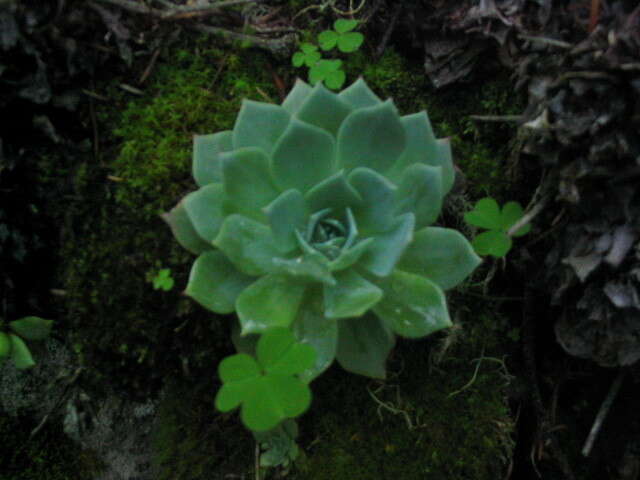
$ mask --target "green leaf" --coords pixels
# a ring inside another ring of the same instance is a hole
[[[361,317],[338,320],[339,337],[336,357],[341,366],[346,370],[354,373],[370,377],[383,379],[386,377],[385,366],[386,360],[395,343],[395,337],[385,325],[373,314],[367,314]]]
[[[360,77],[350,86],[339,93],[338,96],[353,108],[358,109],[370,107],[383,103],[382,100],[373,93],[367,85],[365,81]]]
[[[296,116],[301,120],[309,124],[314,125],[327,131],[335,137],[340,126],[344,119],[351,111],[351,107],[338,96],[325,88],[321,83],[317,83],[307,96],[297,112]]]
[[[228,257],[238,270],[247,275],[258,276],[274,271],[273,259],[279,257],[280,253],[271,234],[270,227],[238,214],[232,214],[226,218],[217,237],[213,243]]]
[[[451,326],[445,297],[441,289],[435,284],[429,280],[420,276],[396,270],[387,278],[379,282],[384,294],[383,299],[372,309],[394,333],[404,337],[413,338],[423,337],[441,329]]]
[[[455,180],[455,170],[452,159],[451,144],[449,138],[443,138],[437,140],[439,152],[439,156],[432,161],[429,157],[425,163],[435,166],[440,166],[443,170],[443,190],[446,195],[451,189]]]
[[[298,246],[295,231],[303,229],[306,224],[308,218],[308,214],[304,198],[298,190],[291,189],[284,192],[269,205],[265,209],[277,248],[284,253],[290,252]]]
[[[276,183],[281,190],[293,188],[305,193],[312,187],[330,175],[334,171],[335,163],[335,142],[332,136],[324,130],[293,118],[274,148],[271,160],[271,169]]]
[[[471,225],[487,229],[500,230],[503,228],[502,217],[499,206],[493,198],[487,197],[478,201],[472,211],[464,214],[465,221]]]
[[[189,217],[185,208],[183,199],[172,210],[161,215],[161,217],[170,227],[175,238],[181,246],[192,253],[199,254],[213,248],[213,246],[200,237],[196,231]],[[191,195],[196,192],[191,192],[187,197]]]
[[[413,213],[406,213],[398,217],[393,228],[384,233],[378,234],[373,237],[373,241],[359,261],[359,265],[378,277],[383,277],[390,274],[412,239],[415,221]]]
[[[401,117],[401,122],[405,130],[407,142],[405,149],[395,165],[386,175],[394,181],[398,181],[401,177],[405,169],[411,165],[418,163],[423,163],[434,166],[438,166],[437,161],[440,155],[440,150],[427,114],[423,111],[417,113]]]
[[[204,307],[216,313],[225,314],[232,313],[235,309],[235,303],[239,294],[256,279],[238,271],[230,261],[219,251],[208,251],[199,256],[194,263],[191,270],[187,287],[185,293]]]
[[[236,303],[236,308],[242,328],[242,334],[261,333],[272,327],[288,327],[295,318],[305,290],[305,285],[299,282],[282,275],[268,275],[262,277],[244,290],[238,297]]]
[[[153,286],[155,290],[159,290],[168,291],[172,289],[175,283],[173,278],[171,278],[171,271],[168,267],[164,269],[160,269],[156,275],[153,279]]]
[[[351,270],[345,270],[335,275],[337,282],[335,286],[324,286],[324,299],[325,317],[332,319],[354,317],[361,316],[378,302],[382,296],[382,291],[376,286]]]
[[[256,353],[258,362],[268,374],[293,375],[304,371],[310,368],[314,365],[316,358],[315,350],[309,345],[298,343],[294,335],[290,330],[283,328],[278,328],[270,331],[268,335],[264,335],[258,343]]]
[[[415,164],[408,167],[404,172],[396,193],[396,204],[398,208],[397,213],[403,213],[410,212],[415,214],[415,229],[420,228],[434,223],[440,213],[443,197],[441,168],[428,166],[423,164]]]
[[[317,52],[318,48],[318,47],[313,44],[306,42],[307,43],[303,43],[300,45],[300,49],[306,54]]]
[[[223,167],[223,179],[224,191],[227,197],[239,211],[249,216],[258,216],[262,213],[259,209],[267,205],[277,197],[279,193],[272,180],[268,157],[263,151],[257,148],[243,148],[222,155]]]
[[[318,40],[321,49],[327,51],[332,49],[336,46],[339,35],[334,31],[328,30],[321,32],[318,36]]]
[[[394,214],[396,209],[395,200],[396,190],[396,186],[390,182],[387,178],[368,168],[360,167],[353,170],[348,177],[349,182],[359,194],[363,200],[361,205],[354,208],[353,212],[356,219],[358,227],[363,233],[380,232],[389,230],[395,218]]]
[[[342,52],[347,53],[353,52],[359,49],[362,44],[364,40],[363,34],[356,32],[351,32],[339,36],[337,40],[337,45],[338,49]]]
[[[185,210],[192,225],[200,238],[210,245],[218,233],[222,222],[227,212],[224,204],[225,201],[222,184],[209,184],[196,191],[189,194],[183,200]]]
[[[26,340],[43,340],[49,336],[52,328],[53,321],[34,316],[29,316],[10,322],[9,323],[9,328]]]
[[[510,201],[505,204],[502,209],[502,222],[503,230],[507,231],[525,215],[522,206],[518,202]],[[520,237],[530,232],[531,228],[531,224],[526,224],[513,233],[513,237]]]
[[[288,112],[281,106],[244,99],[233,129],[233,145],[234,149],[245,147],[257,147],[263,150],[266,154],[270,154],[276,142],[282,134],[289,122],[290,117]]]
[[[471,245],[461,233],[455,230],[437,227],[427,227],[415,233],[414,239],[405,251],[397,265],[398,269],[427,278],[444,290],[454,287],[471,274],[474,269],[481,263],[481,259],[475,254]]]
[[[11,352],[11,342],[9,336],[4,332],[0,332],[0,358],[8,356]]]
[[[334,22],[334,30],[339,33],[343,34],[352,30],[357,26],[359,22],[357,20],[339,19]]]
[[[298,111],[305,101],[313,89],[305,82],[297,78],[294,86],[285,99],[282,104],[282,106],[286,111],[292,115],[298,112]]]
[[[242,404],[241,418],[247,427],[255,431],[265,431],[273,428],[284,419],[298,416],[307,409],[311,400],[311,394],[307,385],[293,375],[304,371],[315,362],[315,354],[312,347],[295,342],[290,331],[283,329],[273,329],[262,336],[258,342],[257,351],[262,370],[252,357],[246,354],[238,354],[224,359],[219,366],[219,375],[224,383],[216,397],[216,407],[222,411],[228,411]]]
[[[360,109],[353,112],[345,119],[338,133],[337,150],[338,164],[349,171],[360,166],[364,166],[382,173],[392,166],[405,148],[405,132],[395,107],[390,100],[376,106]]]
[[[342,214],[347,207],[354,208],[361,204],[362,200],[358,193],[347,181],[343,171],[341,171],[319,183],[307,193],[305,198],[310,211],[315,212],[328,208],[332,209],[333,215]]]
[[[26,369],[35,366],[35,362],[32,357],[31,353],[24,341],[16,335],[9,333],[9,338],[11,342],[11,357],[16,368],[21,369]]]
[[[342,87],[346,79],[346,75],[344,71],[340,70],[331,71],[326,74],[324,80],[327,87],[336,90]]]
[[[292,62],[293,66],[297,67],[301,67],[305,62],[306,57],[305,53],[301,52],[295,52],[292,57]],[[284,103],[283,106],[284,108]]]
[[[315,85],[320,82],[331,76],[333,72],[336,72],[340,70],[342,63],[340,60],[326,60],[324,59],[317,62],[314,66],[310,68],[309,73],[309,79],[311,84]]]
[[[343,270],[353,265],[362,257],[374,240],[375,239],[371,237],[362,240],[350,248],[342,250],[338,257],[329,263],[329,268],[331,272]]]
[[[275,268],[274,272],[296,278],[303,282],[319,282],[328,285],[334,285],[336,282],[331,273],[328,259],[322,254],[315,252],[308,252],[298,257],[289,259],[283,259],[277,258],[273,260]]]
[[[495,257],[504,257],[512,247],[512,240],[505,232],[497,230],[491,230],[477,235],[472,242],[473,247],[478,255],[491,255]]]
[[[321,292],[317,289],[310,289],[309,298],[304,301],[299,310],[292,327],[296,337],[300,342],[311,346],[316,352],[316,359],[314,365],[300,373],[299,377],[304,383],[309,383],[327,369],[333,363],[336,353],[338,338],[338,326],[335,320],[328,319],[324,316],[321,298]]]
[[[221,183],[222,179],[221,164],[219,154],[232,150],[232,131],[223,131],[217,133],[206,135],[195,135],[193,141],[193,155],[192,172],[195,180],[199,187],[214,183]]]

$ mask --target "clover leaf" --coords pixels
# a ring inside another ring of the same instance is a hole
[[[512,247],[512,241],[508,233],[509,229],[521,219],[524,213],[521,205],[515,201],[507,202],[501,209],[495,199],[488,197],[478,201],[473,210],[464,215],[465,221],[471,225],[489,230],[476,236],[472,243],[477,255],[491,255],[497,257],[504,257]],[[519,237],[527,234],[532,227],[528,224],[518,229],[512,236]]]
[[[321,55],[318,51],[318,47],[312,44],[308,43],[303,43],[299,46],[301,51],[295,52],[292,58],[292,62],[295,67],[300,67],[305,64],[308,67],[312,67],[321,59]]]
[[[311,394],[309,387],[296,376],[314,365],[316,353],[311,346],[296,342],[294,335],[290,330],[283,328],[273,328],[261,336],[256,348],[256,359],[244,352],[226,358],[219,364],[219,374],[223,384],[216,397],[215,403],[218,410],[227,412],[241,405],[241,417],[244,424],[250,429],[256,431],[265,431],[273,428],[284,419],[295,417],[303,413],[310,406]]]
[[[318,36],[318,40],[322,49],[326,51],[330,50],[337,46],[341,52],[347,53],[356,51],[362,44],[364,40],[364,36],[358,32],[351,32],[357,25],[359,21],[353,20],[338,19],[334,24],[334,30],[329,30],[321,32]]]
[[[317,62],[309,71],[309,80],[312,85],[323,81],[326,86],[332,89],[339,89],[344,83],[346,78],[346,74],[341,68],[342,64],[342,60],[324,60],[324,59]]]
[[[153,286],[155,290],[160,290],[168,291],[172,289],[174,284],[174,280],[171,276],[171,271],[168,267],[164,269],[160,269],[157,274],[153,279]]]

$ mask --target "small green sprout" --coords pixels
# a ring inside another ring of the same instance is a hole
[[[241,353],[223,359],[219,366],[219,375],[224,384],[216,396],[215,404],[218,411],[227,412],[242,404],[241,415],[243,423],[250,429],[257,432],[266,431],[276,427],[282,420],[300,415],[307,409],[311,401],[311,392],[307,384],[301,381],[296,375],[312,367],[316,360],[315,350],[309,345],[296,342],[293,332],[285,328],[275,328],[263,334],[258,342],[256,350],[257,361],[250,355]]]
[[[300,51],[295,52],[292,58],[292,62],[295,67],[300,67],[304,65],[311,68],[321,59],[321,55],[319,51],[317,46],[309,43],[302,43],[300,46]]]
[[[364,36],[360,32],[351,32],[358,24],[358,20],[352,20],[338,19],[334,24],[334,30],[327,30],[320,33],[318,39],[322,50],[328,51],[337,46],[340,51],[346,53],[357,51],[364,41]]]
[[[29,316],[10,322],[9,325],[11,332],[0,332],[0,358],[6,357],[10,356],[13,361],[16,368],[21,369],[25,369],[33,367],[36,363],[33,358],[29,349],[23,339],[30,340],[43,340],[49,335],[51,330],[53,321],[33,316]]]
[[[522,218],[524,213],[521,205],[516,201],[507,202],[501,209],[495,199],[488,197],[478,201],[473,210],[464,215],[465,221],[471,225],[489,230],[476,236],[472,243],[477,255],[491,255],[495,257],[504,257],[512,247],[512,240],[508,233],[511,227]],[[527,223],[511,235],[514,237],[519,237],[527,234],[532,227]]]
[[[155,290],[159,290],[168,291],[172,289],[174,285],[174,280],[171,276],[171,271],[168,267],[163,269],[160,269],[152,281]]]

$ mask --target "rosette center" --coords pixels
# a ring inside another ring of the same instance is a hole
[[[315,213],[310,216],[306,232],[305,239],[309,246],[329,259],[332,260],[336,258],[345,250],[350,248],[354,243],[358,234],[356,223],[350,208],[346,208],[344,215],[340,216],[331,216],[332,209],[325,209]]]

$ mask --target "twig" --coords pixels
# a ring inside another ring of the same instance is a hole
[[[449,393],[446,398],[451,398],[457,395],[465,390],[475,383],[482,361],[484,358],[484,345],[479,359],[476,365],[473,376],[464,386],[457,390]]]
[[[161,49],[157,48],[154,52],[150,60],[148,65],[138,81],[139,84],[143,84],[146,80],[152,71],[158,57],[160,53]]]
[[[572,45],[567,42],[550,38],[549,38],[521,34],[517,37],[523,40],[527,40],[557,47],[567,49],[572,48]]]
[[[618,375],[611,386],[611,387],[597,414],[592,427],[581,452],[584,457],[588,457],[590,453],[596,438],[608,413],[608,412],[620,389],[625,375],[625,371],[620,371]]]
[[[158,16],[162,14],[162,11],[150,7],[143,3],[129,0],[94,0],[101,3],[106,3],[114,5],[126,10],[138,13],[158,15]]]
[[[400,15],[403,10],[402,6],[402,2],[397,8],[387,28],[379,45],[376,50],[375,54],[376,58],[380,58],[384,52],[387,44],[398,20]]]
[[[258,0],[226,0],[204,5],[190,5],[184,6],[174,5],[169,9],[161,13],[161,19],[171,19],[184,16],[202,16],[214,13],[221,8],[231,6],[249,3],[254,3]],[[165,4],[169,2],[161,2]]]
[[[473,120],[491,122],[518,122],[523,119],[523,115],[469,115],[469,118]]]
[[[205,33],[217,35],[227,40],[232,41],[248,42],[256,46],[267,49],[275,53],[276,53],[282,50],[286,39],[281,38],[277,39],[264,39],[259,37],[238,33],[218,27],[203,25],[193,25],[192,28],[198,31]]]
[[[524,226],[530,223],[542,210],[546,205],[548,198],[546,197],[540,200],[530,211],[526,213],[508,230],[507,235],[511,237],[519,230]]]

